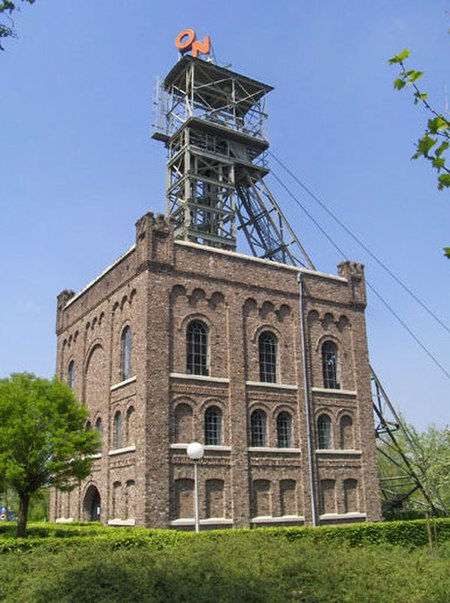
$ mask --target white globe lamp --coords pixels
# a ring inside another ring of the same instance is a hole
[[[194,461],[194,496],[195,518],[195,531],[199,533],[199,508],[198,485],[198,461],[202,459],[204,455],[204,447],[201,443],[197,442],[193,442],[188,445],[187,449],[187,453],[190,459]]]

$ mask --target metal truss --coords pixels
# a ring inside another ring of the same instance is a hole
[[[237,186],[237,192],[239,200],[236,211],[240,224],[239,228],[243,231],[251,251],[255,256],[297,266],[299,265],[315,269],[313,264],[305,250],[264,181],[256,177],[246,170],[241,182]]]
[[[227,141],[204,132],[194,127],[181,128],[168,144],[169,158],[167,165],[167,193],[168,213],[172,216],[176,237],[213,246],[217,246],[232,250],[236,248],[234,163],[229,157]]]
[[[170,138],[188,120],[195,117],[247,135],[264,140],[267,140],[267,115],[265,107],[267,93],[274,88],[208,62],[188,55],[182,58],[159,86],[156,102],[157,113],[155,127],[158,137]]]

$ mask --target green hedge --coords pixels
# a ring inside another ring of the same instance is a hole
[[[296,534],[291,530],[268,531],[260,530],[222,533],[211,532],[198,537],[184,535],[170,544],[167,539],[159,551],[153,545],[127,549],[122,546],[143,541],[140,536],[114,540],[103,535],[90,539],[76,535],[71,538],[41,538],[39,548],[2,555],[0,566],[0,601],[7,603],[80,603],[212,603],[280,603],[300,601],[304,603],[387,603],[397,602],[420,603],[443,603],[449,600],[450,578],[448,567],[450,556],[450,543],[444,544],[432,551],[422,547],[404,547],[385,545],[353,547],[343,542],[297,537],[292,540],[280,536]],[[329,530],[316,532],[329,534]]]
[[[21,550],[29,550],[46,542],[53,542],[56,548],[62,541],[66,545],[77,545],[87,539],[104,543],[113,550],[151,547],[157,550],[168,547],[176,547],[194,539],[217,541],[239,540],[244,535],[251,540],[263,534],[265,538],[285,540],[291,542],[305,539],[314,543],[328,542],[345,543],[353,547],[370,544],[397,545],[407,547],[420,547],[428,544],[430,529],[434,543],[450,542],[450,519],[421,520],[400,521],[381,523],[361,523],[342,526],[300,527],[289,527],[285,528],[271,527],[248,530],[217,530],[201,532],[197,535],[192,532],[185,532],[173,530],[159,530],[140,528],[114,528],[92,523],[63,525],[59,524],[33,524],[29,526],[27,539],[14,539],[15,526],[11,524],[0,525],[0,553]]]

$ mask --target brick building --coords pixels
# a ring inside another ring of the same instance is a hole
[[[336,276],[289,264],[292,245],[282,242],[283,232],[293,232],[288,225],[279,231],[266,206],[270,202],[281,223],[285,218],[262,180],[267,173],[264,99],[271,87],[197,58],[185,55],[162,82],[169,99],[166,124],[154,137],[164,142],[168,151],[168,217],[146,213],[136,224],[136,244],[78,294],[65,290],[58,297],[57,324],[57,371],[91,413],[90,426],[102,434],[102,444],[95,458],[91,477],[68,493],[52,493],[51,519],[62,521],[94,519],[113,525],[192,528],[194,524],[194,467],[185,450],[195,440],[205,445],[205,455],[199,466],[200,523],[204,527],[312,524],[379,520],[380,512],[370,377],[364,312],[366,300],[363,266],[347,261],[340,264]],[[255,256],[260,248],[266,259],[236,253],[236,215]]]
[[[147,213],[136,224],[136,244],[78,295],[65,290],[57,297],[58,376],[69,381],[79,399],[89,407],[92,426],[102,432],[103,444],[95,459],[91,477],[70,493],[53,494],[51,512],[53,520],[77,520],[98,518],[107,523],[158,527],[193,526],[193,466],[186,454],[187,444],[195,439],[205,444],[206,452],[199,469],[200,525],[235,526],[314,523],[341,522],[379,519],[378,485],[364,309],[366,301],[363,266],[349,262],[340,263],[338,277],[174,239],[173,229],[164,216]]]

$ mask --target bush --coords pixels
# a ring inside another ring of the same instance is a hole
[[[107,541],[113,549],[128,549],[149,546],[159,550],[168,547],[175,547],[185,542],[197,539],[218,542],[239,540],[245,534],[249,538],[253,538],[255,534],[264,534],[269,538],[285,540],[291,542],[308,539],[315,543],[346,543],[352,546],[376,544],[399,545],[409,547],[420,547],[428,544],[430,530],[433,540],[437,543],[450,542],[450,519],[439,518],[430,520],[418,520],[377,523],[363,523],[340,526],[324,526],[315,528],[305,527],[293,527],[283,528],[273,527],[248,530],[214,530],[197,533],[172,530],[162,530],[124,527],[118,528],[108,527],[98,523],[58,524],[30,524],[28,531],[29,537],[25,540],[14,540],[15,528],[13,523],[0,524],[0,552],[34,548],[49,540],[80,541],[85,539]]]
[[[250,532],[235,532],[231,538],[186,538],[179,540],[175,546],[164,546],[160,551],[150,544],[130,549],[114,549],[111,540],[78,538],[60,540],[56,549],[54,538],[41,543],[40,549],[4,554],[0,568],[0,600],[10,603],[46,603],[51,600],[60,603],[116,603],[140,602],[157,603],[273,603],[295,601],[307,603],[347,603],[407,601],[411,603],[435,603],[447,601],[450,584],[448,572],[450,545],[444,545],[435,551],[419,548],[409,550],[401,547],[372,545],[356,548],[341,542],[314,542],[311,538],[290,540],[276,537],[261,530]]]

